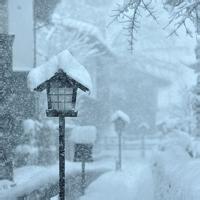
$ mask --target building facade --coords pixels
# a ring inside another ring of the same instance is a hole
[[[9,35],[8,24],[8,1],[5,0],[0,2],[0,84],[0,121],[0,165],[4,172],[0,174],[0,179],[6,179],[13,180],[13,162],[14,150],[17,144],[20,143],[22,132],[22,123],[25,118],[35,117],[34,106],[35,102],[34,99],[34,95],[28,90],[27,85],[27,72],[23,71],[17,72],[13,70],[13,60],[12,49],[15,35]]]

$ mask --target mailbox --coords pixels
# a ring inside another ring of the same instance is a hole
[[[93,148],[93,144],[75,144],[74,149],[74,162],[91,162],[93,161],[92,152]]]

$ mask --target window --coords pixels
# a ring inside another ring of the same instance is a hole
[[[73,88],[65,87],[66,88],[62,87],[64,88],[50,88],[50,94],[49,92],[50,102],[50,109],[62,111],[66,111],[74,109],[74,106],[72,102],[73,92]]]

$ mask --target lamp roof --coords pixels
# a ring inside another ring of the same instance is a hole
[[[113,122],[119,119],[120,119],[127,123],[130,123],[130,119],[128,115],[122,111],[120,110],[118,110],[112,115],[111,120]]]
[[[49,81],[60,72],[63,72],[68,78],[73,80],[77,83],[78,87],[84,91],[91,91],[92,89],[92,82],[89,74],[85,67],[80,64],[71,54],[68,50],[66,50],[53,57],[47,62],[42,65],[31,70],[28,75],[28,86],[33,92],[33,90],[40,91],[44,90],[46,87],[46,83]]]

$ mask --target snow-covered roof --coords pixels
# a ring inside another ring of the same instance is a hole
[[[96,127],[92,126],[78,126],[73,129],[70,137],[70,141],[74,142],[75,143],[88,144],[92,143],[93,144],[95,142],[96,138]]]
[[[92,82],[89,74],[85,67],[80,64],[71,54],[68,50],[65,50],[58,54],[59,55],[54,56],[47,62],[42,65],[31,70],[28,75],[28,87],[32,90],[33,90],[39,86],[39,85],[48,80],[53,76],[55,75],[55,73],[59,71],[59,69],[63,70],[67,75],[91,91],[92,89]]]
[[[130,123],[130,119],[128,115],[122,111],[120,110],[116,111],[111,117],[111,120],[112,122],[120,118],[126,122],[126,123]]]

